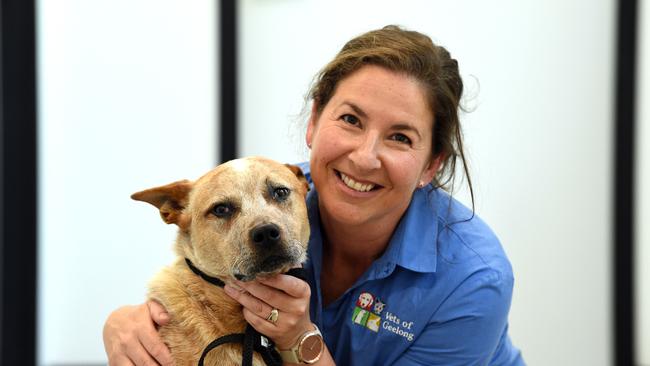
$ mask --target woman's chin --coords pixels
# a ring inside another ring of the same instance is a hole
[[[370,214],[356,205],[343,201],[327,204],[329,205],[321,210],[321,215],[325,215],[329,220],[337,223],[337,225],[354,226],[359,226],[368,222],[370,218]]]

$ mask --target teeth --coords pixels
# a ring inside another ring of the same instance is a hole
[[[354,180],[346,175],[342,173],[340,173],[342,179],[346,185],[352,189],[353,189],[360,192],[367,192],[374,188],[376,186],[373,184],[362,184]]]

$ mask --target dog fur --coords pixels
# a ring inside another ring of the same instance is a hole
[[[158,329],[161,336],[170,349],[176,365],[196,366],[205,347],[216,338],[233,333],[243,333],[246,325],[240,305],[226,294],[223,289],[207,282],[191,271],[185,261],[186,257],[204,273],[228,283],[235,279],[247,281],[259,276],[285,272],[305,261],[309,232],[305,199],[309,187],[305,178],[299,168],[259,157],[253,157],[230,161],[218,166],[194,182],[185,180],[135,193],[133,199],[147,202],[157,207],[163,220],[179,227],[174,249],[178,257],[172,265],[165,268],[154,277],[149,286],[149,298],[160,302],[170,314],[170,323]],[[227,344],[212,350],[205,359],[205,365],[241,365],[241,345]],[[261,241],[254,233],[266,225],[275,225],[279,239],[271,244]],[[254,354],[254,365],[264,365],[261,356]]]

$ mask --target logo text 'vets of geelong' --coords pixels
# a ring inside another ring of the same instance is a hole
[[[379,332],[380,328],[406,338],[410,343],[414,340],[414,335],[412,331],[414,322],[401,320],[397,315],[387,311],[383,313],[384,317],[382,322],[382,312],[386,309],[386,304],[379,298],[374,296],[368,292],[362,292],[359,297],[353,312],[352,320],[354,323],[364,327],[374,332]]]

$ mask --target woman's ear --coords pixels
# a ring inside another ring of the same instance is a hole
[[[432,181],[441,167],[444,158],[441,154],[431,159],[426,168],[423,172],[420,178],[420,182],[422,186],[427,184]]]
[[[314,131],[316,122],[318,117],[318,106],[315,100],[314,102],[313,100],[312,105],[311,112],[307,128],[306,137],[306,142],[307,146],[311,149],[313,136]]]

